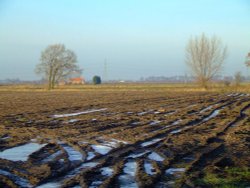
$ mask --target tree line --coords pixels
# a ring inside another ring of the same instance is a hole
[[[204,33],[199,36],[191,37],[188,42],[186,48],[186,64],[189,68],[191,73],[202,87],[207,88],[210,81],[222,70],[223,66],[228,54],[227,47],[222,42],[220,38],[216,36],[208,37]],[[64,44],[55,44],[49,46],[43,51],[41,52],[40,63],[36,67],[36,73],[42,74],[48,83],[48,89],[53,89],[58,82],[62,79],[66,78],[73,73],[81,73],[82,71],[77,63],[77,57],[73,51],[65,48]],[[237,72],[235,75],[235,80],[238,85],[241,80],[241,73]],[[101,83],[101,79],[98,75],[93,77],[93,82],[97,84]],[[250,57],[246,61],[246,66],[250,66]]]

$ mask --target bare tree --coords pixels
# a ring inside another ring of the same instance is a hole
[[[81,72],[81,71],[76,63],[77,62],[77,58],[74,52],[65,48],[66,47],[62,44],[56,44],[48,46],[41,54],[41,58],[40,59],[41,63],[36,66],[36,73],[40,74],[44,74],[44,75],[48,82],[48,89],[53,89],[56,83],[58,83],[60,80],[65,78],[71,74],[75,72]]]
[[[236,72],[234,76],[235,87],[236,85],[237,87],[240,86],[241,83],[243,79],[243,77],[240,71],[238,72]]]
[[[250,51],[246,57],[246,58],[245,62],[246,66],[250,67]]]
[[[190,38],[190,39],[186,47],[186,63],[189,67],[193,74],[201,85],[202,86],[206,88],[208,83],[222,68],[222,66],[226,58],[227,54],[227,49],[225,45],[224,47],[221,41],[218,37],[214,36],[210,38],[208,37],[203,33],[201,36],[197,36],[194,38]]]

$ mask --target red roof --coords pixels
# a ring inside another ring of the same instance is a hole
[[[75,78],[72,78],[69,80],[74,81],[79,81],[79,82],[83,81],[83,78],[79,77]]]

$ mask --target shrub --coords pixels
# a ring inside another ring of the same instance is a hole
[[[99,76],[94,76],[93,79],[93,83],[96,84],[101,84],[101,77]]]

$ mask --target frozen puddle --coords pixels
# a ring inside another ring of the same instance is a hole
[[[153,139],[153,140],[142,143],[141,146],[144,147],[149,146],[158,142],[164,139],[162,138],[155,138],[157,139]]]
[[[107,146],[101,145],[93,145],[91,146],[95,151],[95,152],[99,153],[103,155],[107,154],[108,153],[112,150],[112,148]]]
[[[186,169],[184,168],[170,168],[168,169],[164,172],[168,175],[180,175],[180,174],[185,172]]]
[[[164,158],[160,156],[160,155],[155,152],[152,152],[152,153],[148,155],[148,158],[155,161],[159,161],[160,162],[164,160]]]
[[[46,163],[50,161],[53,161],[54,159],[64,153],[60,150],[52,154],[46,158],[42,160],[42,163]]]
[[[52,182],[50,183],[46,183],[42,185],[35,187],[38,188],[60,188],[61,187],[61,183],[56,182]]]
[[[63,114],[57,115],[53,115],[54,118],[60,118],[64,117],[77,116],[79,115],[92,113],[97,112],[103,111],[107,110],[107,108],[103,108],[101,109],[95,109],[79,112],[75,113]]]
[[[12,137],[8,136],[3,136],[5,137],[1,137],[0,140],[6,140]]]
[[[67,122],[70,123],[74,123],[80,121],[77,119],[71,119]]]
[[[219,108],[218,110],[216,110],[210,115],[202,120],[202,123],[207,121],[217,116],[220,112]]]
[[[181,123],[182,120],[180,119],[178,120],[177,120],[170,125],[179,125],[177,124]]]
[[[145,154],[151,152],[149,151],[145,151],[143,152],[130,154],[127,158],[137,158],[143,156]]]
[[[207,107],[206,107],[199,112],[202,113],[203,113],[211,109],[212,109],[213,106],[215,106],[215,105],[211,105]]]
[[[70,161],[81,161],[83,160],[83,156],[81,152],[80,152],[65,144],[61,144],[61,145],[67,153]]]
[[[149,123],[151,124],[148,125],[156,125],[162,122],[158,120],[156,120]]]
[[[90,186],[88,187],[91,188],[96,188],[100,186],[103,182],[104,181],[100,181],[99,180],[92,182]]]
[[[148,175],[152,175],[156,174],[156,172],[153,166],[150,162],[144,162],[144,167],[145,171]]]
[[[136,162],[135,161],[131,161],[126,163],[124,168],[123,170],[123,174],[119,176],[119,180],[120,188],[137,188],[138,186],[136,182],[135,177],[137,166]]]
[[[100,169],[102,175],[104,176],[108,176],[109,177],[110,175],[111,177],[114,171],[112,168],[108,167],[104,167]]]
[[[153,112],[155,110],[147,110],[149,111],[144,111],[137,114],[140,116]]]
[[[27,143],[27,144],[19,146],[4,150],[5,151],[0,152],[0,158],[9,160],[14,161],[27,161],[29,157],[29,155],[37,151],[46,145],[46,144],[31,143]]]
[[[87,160],[91,160],[92,159],[96,156],[94,152],[88,152],[87,159]]]
[[[176,134],[182,131],[184,129],[176,129],[178,130],[174,130],[169,133],[173,134]]]
[[[28,187],[34,187],[30,184],[29,184],[28,180],[25,179],[18,176],[7,171],[3,170],[0,169],[0,175],[6,176],[7,177],[14,181],[18,186],[22,187],[26,187],[30,188]]]

